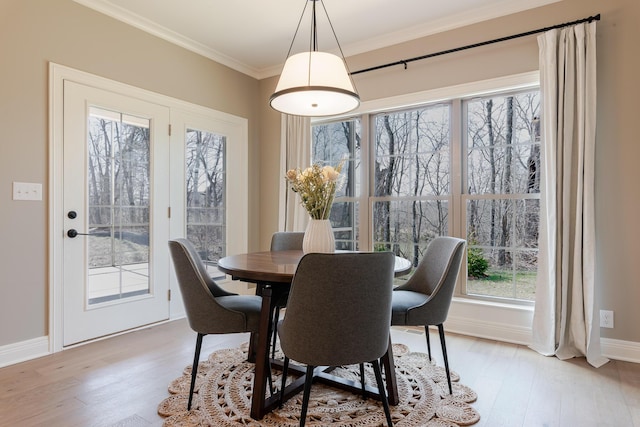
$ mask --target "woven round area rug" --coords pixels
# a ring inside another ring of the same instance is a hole
[[[207,361],[199,363],[194,398],[191,411],[186,411],[190,384],[191,364],[185,368],[182,375],[169,385],[170,396],[159,404],[158,413],[165,418],[163,427],[207,426],[226,427],[249,426],[253,427],[266,426],[298,427],[302,400],[302,392],[288,400],[282,407],[268,414],[260,421],[250,418],[254,365],[246,361],[248,347],[245,343],[241,348],[220,350],[211,354]],[[451,370],[453,395],[449,394],[445,370],[423,353],[409,352],[407,347],[401,344],[394,344],[393,349],[400,403],[391,407],[393,425],[398,427],[433,426],[451,427],[472,425],[479,421],[480,415],[470,404],[477,399],[476,393],[468,387],[459,383],[459,375]],[[306,422],[307,426],[366,427],[386,426],[386,421],[381,403],[371,399],[364,399],[359,395],[314,382],[311,392]],[[331,374],[360,382],[360,377],[358,365],[338,367]],[[376,385],[373,369],[366,363],[365,378],[367,384]],[[281,381],[281,372],[273,369],[273,386],[279,385]]]

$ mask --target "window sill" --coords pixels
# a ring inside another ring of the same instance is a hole
[[[452,301],[458,304],[465,304],[482,307],[497,307],[505,309],[518,310],[532,313],[534,309],[534,304],[525,303],[512,303],[481,299],[477,298],[460,296],[454,296]]]

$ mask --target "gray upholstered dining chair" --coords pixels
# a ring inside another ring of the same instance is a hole
[[[270,250],[273,251],[296,250],[302,250],[304,236],[305,232],[275,232],[272,236]]]
[[[254,334],[258,332],[259,328],[262,300],[261,296],[247,295],[239,295],[227,292],[216,284],[207,272],[204,264],[191,243],[185,239],[176,239],[168,242],[189,325],[197,334],[196,346],[191,374],[191,383],[187,410],[191,409],[192,401],[203,336],[210,334],[241,333],[248,332]]]
[[[391,301],[393,285],[395,256],[389,252],[371,252],[367,253],[344,253],[332,254],[310,253],[302,257],[294,276],[287,305],[287,312],[278,329],[282,351],[285,356],[282,379],[281,398],[282,403],[290,358],[307,365],[300,426],[304,426],[313,377],[314,368],[318,366],[337,366],[360,364],[362,374],[364,361],[372,363],[388,426],[392,425],[388,402],[382,378],[379,360],[389,348],[390,340]]]
[[[304,232],[275,232],[272,236],[270,248],[271,251],[302,250],[303,246]],[[274,320],[273,324],[274,326],[272,346],[272,358],[275,357],[275,352],[277,336],[277,328],[280,316],[280,310],[286,306],[288,296],[288,292],[287,294],[280,295],[278,299],[275,303],[274,316]]]
[[[429,357],[431,361],[431,352],[429,334],[429,325],[437,325],[439,333],[450,395],[452,390],[443,323],[447,317],[464,252],[466,244],[465,240],[452,237],[437,237],[429,245],[423,258],[413,274],[406,283],[394,289],[392,303],[392,325],[417,326],[424,326]]]

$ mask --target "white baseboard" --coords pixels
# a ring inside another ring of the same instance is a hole
[[[640,363],[640,343],[605,338],[601,338],[601,347],[602,355],[608,358],[623,361],[638,363]]]
[[[10,365],[40,357],[50,354],[49,349],[49,340],[47,336],[44,336],[24,341],[3,346],[0,347],[0,368]]]

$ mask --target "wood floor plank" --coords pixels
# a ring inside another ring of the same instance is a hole
[[[80,346],[52,355],[0,369],[0,425],[27,427],[160,427],[163,419],[157,413],[157,405],[169,395],[167,387],[192,361],[196,335],[183,319]],[[538,426],[555,427],[578,426],[585,427],[608,426],[640,427],[640,364],[612,361],[598,369],[590,367],[583,358],[562,361],[552,357],[544,357],[524,346],[504,343],[447,333],[447,347],[451,369],[460,375],[461,382],[476,391],[479,399],[472,405],[482,416],[476,427],[495,427]],[[204,337],[201,361],[217,349],[237,347],[248,340],[248,333]],[[413,351],[426,352],[425,332],[420,328],[392,328],[393,343],[403,343]],[[437,331],[430,331],[432,353],[438,364],[442,365],[442,355]]]

